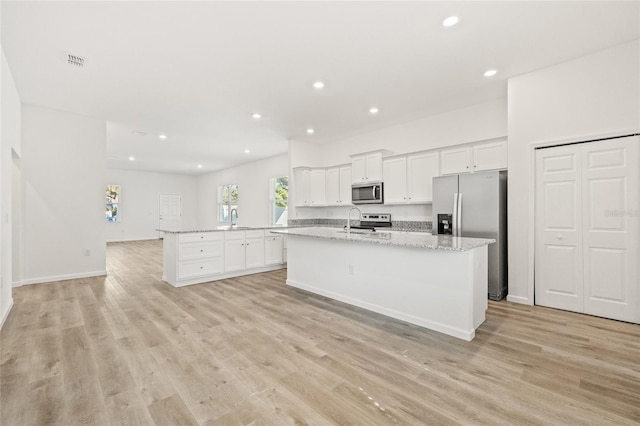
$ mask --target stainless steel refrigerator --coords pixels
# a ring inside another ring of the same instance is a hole
[[[488,297],[493,300],[501,300],[507,293],[507,202],[507,171],[490,171],[437,177],[433,178],[433,234],[447,234],[463,237],[492,238],[497,242],[488,246]]]

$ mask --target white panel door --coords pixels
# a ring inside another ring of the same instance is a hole
[[[159,229],[174,230],[179,230],[181,226],[181,196],[176,194],[159,194]]]
[[[638,248],[640,236],[639,218],[640,178],[639,173],[640,163],[639,158],[640,154],[638,136],[611,140],[581,144],[583,172],[582,176],[583,198],[582,202],[583,218],[583,236],[585,313],[631,322],[640,322],[640,277],[639,273],[640,255]]]
[[[580,168],[581,158],[579,144],[549,149],[536,150],[536,193],[535,222],[536,230],[535,253],[535,304],[579,312],[583,312],[582,214]]]

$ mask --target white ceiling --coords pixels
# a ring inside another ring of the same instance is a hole
[[[640,37],[640,1],[566,2],[186,2],[1,2],[2,44],[22,101],[107,120],[108,167],[198,174],[286,152],[290,139],[323,143],[426,115],[506,97],[506,79]],[[67,52],[87,58],[83,69],[66,64]],[[449,15],[459,15],[461,23],[448,29],[440,24]],[[490,79],[483,76],[484,70],[495,68],[499,73]],[[321,91],[311,87],[316,79],[327,84]],[[381,109],[375,117],[367,112],[373,104]],[[253,112],[262,113],[262,120],[251,119]],[[313,127],[316,134],[307,136],[306,128]]]

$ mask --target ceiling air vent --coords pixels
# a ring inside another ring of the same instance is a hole
[[[67,54],[67,63],[81,68],[84,67],[85,59],[85,58],[80,56],[69,54]]]

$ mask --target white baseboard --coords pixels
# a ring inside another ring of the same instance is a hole
[[[12,297],[10,300],[10,302],[5,312],[3,314],[2,312],[2,317],[0,319],[0,328],[1,330],[13,306],[14,302]]]
[[[43,283],[63,281],[66,280],[85,278],[92,277],[105,276],[107,275],[106,270],[102,271],[95,271],[82,273],[61,275],[44,277],[35,278],[23,280],[21,281],[21,285],[27,285]]]
[[[12,282],[12,288],[14,288],[22,286],[22,281],[14,281],[16,282]]]
[[[155,237],[133,238],[120,239],[116,240],[108,240],[107,243],[127,242],[137,241],[141,241],[158,240],[162,238],[157,236]]]
[[[522,304],[528,305],[532,305],[532,304],[529,299],[530,298],[525,297],[509,295],[507,295],[507,301]]]

